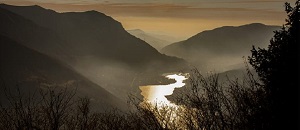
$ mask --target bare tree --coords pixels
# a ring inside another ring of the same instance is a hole
[[[37,94],[27,97],[20,92],[15,96],[6,92],[10,104],[6,106],[1,105],[0,112],[0,127],[4,129],[49,129],[54,130],[63,129],[82,130],[99,129],[103,130],[108,129],[147,129],[151,130],[155,129],[162,130],[170,129],[174,130],[179,129],[203,129],[218,130],[259,129],[265,129],[269,128],[268,124],[264,117],[268,116],[268,103],[264,88],[253,76],[248,69],[247,77],[241,82],[239,79],[233,80],[228,79],[226,83],[221,83],[217,74],[212,74],[206,77],[202,75],[196,68],[191,73],[187,86],[179,96],[177,101],[178,105],[173,106],[171,105],[153,104],[145,102],[133,95],[129,96],[129,111],[124,112],[116,108],[105,112],[98,113],[90,111],[90,101],[87,97],[76,100],[74,98],[77,89],[69,90],[67,88],[47,87],[40,90],[38,94],[40,99],[36,100]]]

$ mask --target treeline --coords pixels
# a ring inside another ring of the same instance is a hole
[[[202,76],[198,70],[194,69],[191,74],[188,85],[177,98],[179,106],[157,105],[146,103],[141,104],[141,100],[132,95],[130,96],[129,107],[129,111],[123,111],[116,109],[101,113],[91,111],[90,99],[86,98],[75,99],[76,89],[68,90],[67,88],[61,89],[49,87],[34,94],[29,95],[25,95],[18,91],[17,95],[12,95],[9,91],[5,92],[8,100],[10,104],[0,105],[0,129],[11,129],[49,129],[53,130],[64,129],[73,129],[88,130],[97,129],[101,130],[110,129],[170,129],[174,130],[179,129],[222,129],[226,130],[241,129],[253,129],[259,127],[264,128],[265,121],[260,118],[265,110],[262,104],[268,103],[264,99],[265,92],[263,88],[253,77],[250,72],[243,82],[239,80],[230,80],[225,84],[219,82],[218,75],[212,74],[207,77]],[[36,97],[40,97],[38,100]]]

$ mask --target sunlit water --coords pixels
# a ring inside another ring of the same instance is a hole
[[[166,78],[175,80],[175,83],[170,84],[166,85],[154,85],[140,86],[141,94],[144,98],[144,102],[146,102],[150,103],[154,105],[175,106],[176,106],[175,104],[170,102],[165,96],[172,95],[175,88],[180,88],[184,86],[185,86],[184,80],[188,79],[188,74],[184,74],[178,73],[180,74],[172,74],[165,76]]]
[[[158,121],[161,125],[164,128],[168,128],[168,126],[170,126],[175,123],[175,125],[179,128],[180,128],[184,127],[180,125],[180,118],[178,118],[178,113],[177,111],[183,107],[179,106],[169,101],[165,96],[172,95],[175,89],[176,88],[180,88],[186,85],[186,83],[184,83],[184,80],[188,79],[188,72],[187,74],[183,74],[179,73],[180,74],[172,74],[165,76],[166,78],[175,80],[175,83],[173,83],[166,85],[154,85],[140,86],[141,94],[144,98],[143,97],[143,102],[139,105],[144,105],[143,103],[149,104],[155,108],[156,109],[151,108],[149,106],[145,108],[152,109],[153,112],[154,110],[154,115],[156,116]],[[169,118],[168,122],[165,120],[161,120],[161,116],[166,116],[163,118]]]

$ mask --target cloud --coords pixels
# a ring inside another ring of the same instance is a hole
[[[19,1],[19,5],[24,5],[37,4],[47,8],[53,9],[60,12],[79,11],[96,10],[98,11],[114,17],[156,17],[179,18],[183,18],[196,19],[200,18],[213,19],[224,19],[239,18],[243,19],[256,18],[263,18],[270,15],[269,19],[284,14],[283,8],[276,10],[278,9],[269,8],[265,6],[255,4],[255,6],[235,5],[231,5],[233,3],[250,3],[273,2],[279,2],[278,0],[248,1],[234,0],[236,1],[225,1],[223,2],[219,1],[213,2],[203,1],[196,4],[190,4],[191,2],[195,2],[195,0],[190,0],[186,1],[186,4],[179,4],[176,0],[171,3],[163,3],[159,2],[155,3],[145,3],[145,1],[142,3],[121,3],[117,1],[110,2],[106,2],[103,0],[99,0],[97,4],[95,0],[78,0],[72,1],[73,3],[68,2],[72,2],[68,0],[60,3],[54,3],[59,0],[46,0],[50,3],[35,3],[39,0],[34,0],[35,2],[29,1],[22,1],[14,0],[10,2],[6,1],[8,3],[17,4]],[[132,0],[128,0],[127,2],[133,2]],[[229,5],[225,5],[227,3],[232,3]]]
[[[184,3],[177,2],[177,0],[173,0],[173,3],[169,2],[160,2],[144,3],[148,1],[134,3],[129,1],[130,2],[125,3],[113,1],[105,2],[104,0],[100,0],[91,4],[90,1],[77,0],[77,3],[63,3],[47,2],[41,3],[29,1],[10,0],[5,2],[5,3],[17,5],[37,5],[60,12],[96,10],[112,17],[121,22],[126,29],[133,29],[138,28],[147,31],[162,31],[172,33],[177,36],[190,36],[204,30],[226,25],[240,25],[254,22],[258,23],[258,22],[267,24],[280,25],[283,23],[286,16],[284,9],[283,4],[276,0],[266,0],[260,1],[256,0],[252,1],[233,0],[229,1],[212,0],[204,0],[199,2],[199,0],[189,0]],[[0,0],[1,3],[4,0]]]
[[[141,17],[152,17],[177,18],[200,19],[198,18],[207,19],[219,19],[217,20],[226,19],[238,18],[245,19],[260,18],[264,18],[267,16],[271,16],[268,18],[278,17],[276,16],[282,15],[283,11],[279,11],[266,8],[267,9],[261,9],[237,7],[199,7],[187,5],[167,4],[135,4],[120,3],[116,4],[101,4],[91,5],[94,9],[105,13],[114,16],[118,16]]]
[[[277,16],[283,13],[283,11],[279,11],[268,9],[259,9],[236,7],[199,7],[188,5],[168,4],[146,3],[112,3],[90,4],[68,4],[46,3],[39,3],[39,5],[49,8],[53,9],[60,12],[77,11],[96,10],[102,12],[111,16],[118,17],[122,16],[123,17],[127,16],[128,17],[157,17],[180,18],[186,18],[193,19],[198,18],[221,19],[226,19],[234,17],[237,18],[239,17],[243,19],[246,18],[257,18],[261,17],[262,18],[267,15],[272,17]]]

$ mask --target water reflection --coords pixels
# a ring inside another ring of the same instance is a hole
[[[165,85],[153,85],[141,86],[139,87],[142,92],[141,93],[141,94],[144,98],[144,102],[148,102],[154,105],[154,104],[159,105],[176,106],[176,105],[170,102],[165,96],[172,95],[175,88],[180,88],[184,86],[185,84],[183,81],[187,79],[188,79],[188,74],[184,74],[178,73],[180,74],[173,74],[165,76],[165,77],[169,79],[173,79],[177,82],[171,84]]]

